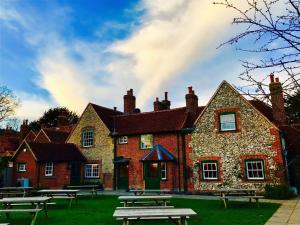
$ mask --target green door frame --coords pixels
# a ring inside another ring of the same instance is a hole
[[[121,164],[117,164],[117,189],[123,189],[128,190],[129,184],[129,178],[128,167],[126,172],[127,174],[127,176],[119,176],[121,175],[120,170],[129,165],[126,163],[119,163]]]

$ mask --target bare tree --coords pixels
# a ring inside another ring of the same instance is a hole
[[[12,91],[5,86],[0,86],[0,122],[4,121],[4,120],[13,115],[14,115],[16,107],[18,106],[20,102],[19,101]]]
[[[219,46],[220,47],[227,44],[236,46],[236,49],[252,55],[259,60],[241,60],[244,71],[238,76],[247,85],[236,87],[241,91],[248,96],[268,102],[270,100],[268,92],[268,74],[273,73],[280,75],[284,93],[286,95],[291,95],[300,89],[300,0],[244,0],[240,1],[236,4],[232,3],[232,0],[221,0],[221,2],[214,2],[214,4],[224,6],[234,11],[238,16],[234,18],[232,23],[242,28],[241,32]],[[242,3],[246,3],[246,7],[242,8]],[[257,74],[266,74],[262,76],[257,76]]]

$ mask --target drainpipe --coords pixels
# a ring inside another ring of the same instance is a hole
[[[177,166],[178,170],[178,191],[181,192],[181,179],[180,164],[180,145],[179,141],[180,135],[177,131],[177,156],[178,160],[177,162],[178,168]]]
[[[116,167],[114,162],[113,169],[114,167],[113,172],[113,189],[116,190],[116,170],[117,172]],[[117,150],[116,147],[117,147],[116,142],[116,137],[113,137],[114,147],[114,156],[113,158],[115,159],[117,154],[116,151]]]
[[[283,157],[285,168],[285,173],[287,184],[290,186],[289,168],[287,167],[289,166],[287,160],[287,152],[288,154],[287,150],[284,137],[284,134],[281,130],[280,132],[280,140],[282,151]]]

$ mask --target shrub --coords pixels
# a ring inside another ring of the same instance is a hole
[[[293,190],[292,191],[288,185],[266,185],[265,190],[265,198],[274,199],[288,199],[292,198],[296,196]]]

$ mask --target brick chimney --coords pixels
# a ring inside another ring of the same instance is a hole
[[[284,103],[284,99],[282,89],[282,85],[278,77],[274,79],[274,74],[271,74],[270,77],[270,82],[269,87],[273,112],[273,117],[277,125],[282,125],[287,124],[287,118],[285,112]]]
[[[154,107],[154,111],[158,111],[162,110],[163,107],[162,102],[160,102],[158,97],[156,97],[156,101],[153,102]]]
[[[14,131],[11,129],[13,128],[7,125],[5,130],[3,134],[5,137],[13,137],[14,135]]]
[[[63,109],[62,108],[58,116],[57,121],[57,127],[60,127],[65,126],[69,124],[68,119],[68,114],[67,110]]]
[[[168,92],[165,92],[165,98],[166,99],[162,100],[162,106],[164,110],[170,109],[171,102],[168,100]]]
[[[136,99],[134,95],[133,94],[133,89],[129,89],[131,90],[128,90],[126,95],[124,95],[124,113],[130,114],[134,112],[134,110],[136,107]]]
[[[191,115],[195,116],[197,114],[198,106],[198,98],[196,94],[195,96],[194,89],[193,91],[192,86],[188,87],[188,92],[185,97],[186,99],[186,108],[189,113],[191,113]]]
[[[30,131],[28,123],[28,120],[23,120],[23,122],[21,126],[20,127],[19,139],[20,143],[21,143]]]

